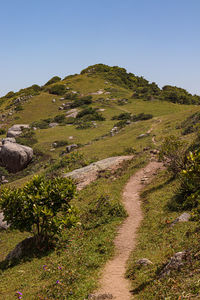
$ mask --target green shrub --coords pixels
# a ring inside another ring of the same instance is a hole
[[[168,167],[168,168],[174,175],[175,176],[182,170],[183,170],[186,164],[187,158],[186,149],[187,151],[187,144],[184,142],[179,140],[178,137],[174,136],[168,136],[170,137],[166,137],[161,147],[161,148],[159,156],[161,160],[167,163]]]
[[[54,143],[54,148],[57,148],[68,145],[70,143],[68,141],[64,140],[57,140],[59,141],[54,141],[53,145]]]
[[[5,96],[5,98],[9,98],[7,99],[14,97],[15,95],[16,94],[12,91],[8,92]]]
[[[62,178],[46,179],[42,176],[36,176],[22,188],[5,188],[1,190],[0,207],[4,214],[4,218],[13,229],[17,229],[21,231],[27,231],[33,233],[39,244],[51,240],[54,235],[59,233],[63,227],[68,227],[74,224],[76,220],[69,203],[72,198],[74,197],[76,189],[71,179]]]
[[[54,121],[58,123],[63,123],[65,121],[66,117],[64,114],[60,114],[62,115],[58,115],[54,117]]]
[[[50,122],[43,120],[39,120],[41,121],[36,121],[32,123],[31,127],[37,127],[35,128],[45,129],[49,128],[49,124]]]
[[[9,173],[4,167],[0,166],[0,177],[3,176],[8,176],[9,174]]]
[[[78,94],[76,93],[68,93],[65,95],[65,99],[68,100],[76,100],[78,98]]]
[[[79,168],[83,167],[89,164],[89,163],[83,155],[78,152],[73,152],[64,156],[53,164],[52,163],[50,167],[47,171],[47,175],[51,176],[50,175],[56,172],[60,169],[65,168],[65,172],[68,172],[73,170]]]
[[[56,76],[52,77],[44,86],[47,86],[58,82],[62,79],[60,77]]]
[[[76,122],[76,118],[72,117],[66,117],[65,120],[65,124],[74,124]]]
[[[92,122],[80,122],[82,121],[75,123],[77,124],[76,129],[83,129],[94,128],[94,126]]]
[[[133,122],[144,120],[147,120],[153,118],[153,115],[151,114],[147,114],[141,113],[137,115],[133,115],[130,113],[121,113],[121,114],[117,116],[113,116],[112,119],[113,120],[129,120]]]
[[[103,121],[106,119],[101,115],[103,114],[98,113],[96,109],[91,108],[88,108],[84,109],[78,113],[76,118],[79,119],[83,119],[83,117],[85,121],[93,121],[97,120],[99,121]]]
[[[117,116],[114,116],[113,115],[112,120],[130,120],[131,118],[131,113],[121,113],[121,114]]]
[[[117,202],[111,201],[108,195],[101,195],[97,200],[90,203],[88,208],[87,209],[82,215],[81,220],[83,225],[82,225],[85,230],[93,229],[98,227],[102,225],[102,224],[106,224],[110,222],[113,217],[125,217],[126,215],[125,209],[124,209],[123,205]]]
[[[0,128],[0,135],[6,134],[6,130],[2,128]]]
[[[195,113],[190,116],[185,120],[181,123],[181,128],[183,128],[182,134],[185,135],[198,131],[200,123],[200,113],[198,112],[196,113]]]
[[[19,104],[15,107],[15,111],[20,111],[24,110],[24,109],[21,104]]]
[[[127,126],[128,122],[127,124],[127,120],[122,120],[114,124],[114,127],[122,128],[126,126]]]
[[[187,158],[187,163],[184,169],[181,171],[179,179],[180,181],[180,186],[175,196],[169,204],[169,207],[178,210],[176,209],[185,210],[193,210],[194,216],[197,220],[200,220],[200,180],[199,182],[200,174],[200,150],[194,152],[190,152]]]
[[[133,122],[145,120],[148,120],[153,118],[153,115],[151,114],[139,113],[141,114],[135,115],[132,116],[132,120]]]
[[[16,142],[23,145],[30,146],[31,146],[37,143],[38,142],[36,138],[35,137],[35,131],[29,128],[25,129],[23,129],[22,134],[18,137],[16,137]]]
[[[57,84],[53,85],[53,86],[49,88],[49,93],[51,94],[60,95],[64,95],[65,91],[65,85],[61,84]]]
[[[83,96],[83,97],[76,99],[75,100],[71,105],[71,108],[79,107],[84,105],[88,105],[92,103],[92,96]]]

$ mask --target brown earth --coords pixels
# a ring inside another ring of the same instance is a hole
[[[125,277],[126,263],[132,250],[133,250],[136,245],[137,230],[139,226],[142,219],[142,213],[139,195],[145,184],[149,182],[155,174],[162,166],[162,164],[156,161],[151,161],[147,166],[140,170],[134,175],[130,179],[126,185],[123,194],[123,199],[124,205],[128,213],[128,217],[119,229],[117,236],[114,241],[115,245],[115,254],[113,258],[107,263],[103,271],[102,276],[100,283],[101,288],[93,295],[90,295],[89,299],[106,299],[127,300],[131,299],[132,296],[130,292],[131,287],[130,287],[129,282]]]

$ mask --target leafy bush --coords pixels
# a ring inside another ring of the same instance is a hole
[[[78,94],[76,93],[68,93],[65,95],[65,99],[68,100],[74,100],[78,98]]]
[[[131,118],[131,113],[121,113],[121,114],[117,116],[114,116],[113,115],[112,120],[130,120]]]
[[[65,85],[61,84],[57,84],[53,85],[53,86],[49,88],[49,93],[51,94],[60,95],[64,95],[65,91]]]
[[[102,116],[103,115],[99,113],[95,110],[97,109],[89,108],[87,108],[83,110],[78,113],[76,118],[79,119],[83,119],[83,117],[85,121],[94,121],[96,120],[103,121],[106,119]]]
[[[79,168],[83,167],[89,164],[89,163],[83,155],[77,152],[73,152],[64,156],[53,164],[52,163],[50,167],[47,171],[47,175],[51,176],[50,175],[57,172],[60,169],[65,168],[65,171],[68,172],[73,170]]]
[[[121,113],[121,114],[117,116],[113,116],[112,119],[113,120],[129,120],[133,122],[139,121],[142,120],[147,120],[153,118],[153,116],[154,115],[150,114],[141,113],[137,115],[133,115],[130,113]]]
[[[183,128],[182,134],[185,135],[198,131],[200,122],[200,113],[198,112],[196,113],[195,113],[190,116],[185,120],[181,123],[181,128]]]
[[[162,90],[161,96],[164,100],[169,101],[174,103],[187,104],[199,104],[200,102],[200,96],[194,95],[192,95],[185,90],[186,89],[179,88],[175,86],[165,85]]]
[[[78,106],[88,105],[92,103],[92,96],[84,96],[82,97],[77,99],[71,104],[71,108],[80,107]]]
[[[15,111],[22,111],[23,109],[22,105],[20,104],[19,104],[15,107]]]
[[[22,188],[15,189],[5,188],[1,190],[0,207],[4,214],[4,218],[13,229],[17,229],[21,231],[27,231],[33,233],[39,244],[46,242],[52,239],[54,235],[59,233],[63,227],[68,227],[74,224],[76,220],[69,203],[72,198],[74,197],[76,189],[71,179],[62,178],[46,179],[42,176],[36,176]]]
[[[16,94],[12,91],[8,92],[5,96],[5,98],[9,98],[7,99],[14,97],[15,95]]]
[[[38,142],[36,138],[35,137],[35,131],[29,128],[25,128],[27,129],[23,129],[22,134],[18,137],[16,137],[16,142],[23,145],[30,146],[31,146]]]
[[[76,129],[83,129],[94,128],[94,126],[92,122],[85,122],[79,121],[81,122],[76,122],[77,126],[76,125]]]
[[[132,121],[136,122],[137,121],[144,120],[148,120],[153,118],[153,116],[154,115],[150,114],[141,113],[137,115],[133,115],[132,120]]]
[[[31,127],[34,127],[42,129],[47,129],[49,127],[49,123],[51,123],[47,120],[39,120],[41,121],[36,121],[31,124]]]
[[[8,176],[9,174],[9,173],[4,167],[0,166],[0,177],[3,176]]]
[[[57,140],[59,141],[54,141],[53,145],[54,143],[54,148],[56,148],[68,145],[70,143],[68,141],[64,140]]]
[[[6,130],[2,128],[0,128],[0,135],[6,134]]]
[[[160,153],[159,155],[160,159],[167,163],[168,165],[168,169],[173,172],[174,176],[175,176],[185,167],[187,159],[186,151],[187,147],[185,142],[181,141],[175,136],[168,136],[170,137],[166,137],[161,147]]]
[[[65,124],[74,124],[76,122],[76,118],[72,117],[66,117],[65,122]]]
[[[60,114],[62,115],[58,115],[54,117],[54,121],[58,123],[63,123],[64,122],[66,118],[64,114]]]
[[[181,172],[179,178],[180,182],[180,186],[175,196],[168,204],[169,208],[175,210],[192,210],[193,219],[200,221],[200,180],[199,182],[200,175],[200,150],[194,152],[190,152],[187,158],[187,163],[185,167]]]
[[[53,77],[44,85],[47,86],[51,84],[53,84],[58,82],[62,79],[60,77],[56,76]]]
[[[96,228],[104,224],[111,222],[111,218],[114,217],[125,217],[126,213],[124,208],[121,204],[117,202],[111,201],[108,195],[102,195],[94,202],[90,203],[88,209],[87,207],[87,211],[83,212],[81,219],[83,226],[83,228],[87,230]]]
[[[122,128],[128,125],[127,120],[122,120],[114,124],[114,127]]]

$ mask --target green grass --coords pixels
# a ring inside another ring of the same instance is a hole
[[[199,270],[200,264],[198,259],[195,259],[195,254],[200,251],[199,244],[199,230],[196,222],[191,221],[184,223],[177,223],[173,228],[168,225],[182,213],[169,211],[166,205],[173,196],[177,186],[178,182],[171,179],[169,175],[165,171],[156,177],[150,185],[142,192],[143,202],[144,219],[138,233],[138,243],[136,248],[130,257],[128,266],[127,275],[132,282],[132,286],[134,299],[150,299],[154,300],[165,299],[199,299]],[[159,278],[159,272],[167,261],[176,253],[187,249],[190,253],[190,259],[180,271],[173,271],[170,275],[162,279]],[[149,258],[154,264],[140,268],[136,265],[136,261],[141,258]]]
[[[63,80],[66,85],[84,95],[96,92],[101,89],[114,88],[111,94],[93,95],[93,103],[90,107],[106,109],[102,113],[106,120],[102,122],[97,122],[97,128],[78,130],[73,126],[59,126],[52,128],[35,130],[38,143],[33,146],[44,153],[47,157],[30,166],[22,172],[14,175],[14,181],[8,185],[13,186],[21,186],[33,177],[33,172],[38,173],[45,172],[53,163],[49,158],[58,159],[61,151],[65,150],[65,146],[50,151],[53,142],[57,140],[66,140],[70,143],[76,143],[82,145],[78,152],[83,154],[87,161],[97,160],[116,155],[125,155],[127,149],[133,148],[140,153],[131,163],[127,163],[121,172],[116,173],[116,180],[109,178],[101,178],[80,192],[74,203],[80,210],[80,216],[90,229],[81,227],[63,233],[62,237],[55,248],[40,256],[35,255],[6,270],[1,269],[0,286],[0,299],[15,299],[15,292],[18,290],[23,292],[23,299],[83,299],[97,287],[99,275],[104,264],[113,255],[113,241],[117,227],[125,216],[107,216],[107,210],[103,216],[89,216],[87,220],[83,215],[88,215],[91,207],[101,195],[107,195],[113,204],[119,205],[123,188],[129,177],[148,160],[143,154],[143,148],[147,146],[151,148],[159,147],[165,136],[172,135],[181,136],[180,123],[190,115],[199,110],[198,106],[189,106],[160,101],[147,101],[131,99],[132,91],[110,83],[106,84],[104,79],[97,75],[91,76],[84,74]],[[178,299],[188,289],[191,294],[197,289],[197,274],[193,274],[192,280],[188,274],[192,269],[184,270],[183,276],[174,275],[176,283],[167,279],[160,282],[156,276],[157,270],[176,252],[186,248],[192,248],[196,244],[197,238],[194,233],[196,224],[191,222],[184,224],[177,224],[171,231],[167,225],[169,220],[175,219],[178,214],[166,211],[165,204],[172,196],[177,182],[166,182],[169,178],[163,173],[145,190],[143,207],[145,216],[140,232],[138,245],[130,260],[128,273],[132,281],[138,299]],[[24,109],[7,118],[5,128],[17,123],[30,123],[65,113],[57,109],[64,101],[60,101],[61,96],[57,96],[42,92],[41,94],[30,99],[27,103],[22,104]],[[154,118],[150,120],[133,123],[122,129],[116,136],[101,137],[108,134],[116,122],[111,118],[123,112],[128,112],[134,114],[144,113],[153,114]],[[0,231],[0,260],[4,259],[7,253],[19,242],[30,234],[16,231]],[[139,270],[135,269],[135,260],[142,257],[146,257],[152,260],[154,264],[149,268]],[[129,98],[128,104],[121,106],[116,101],[121,98]],[[149,136],[142,139],[136,139],[141,134],[146,132],[151,128],[153,129]],[[183,137],[190,142],[194,139],[194,133]],[[1,105],[2,113],[10,100]],[[153,146],[152,139],[154,134],[157,144]],[[103,104],[97,100],[104,97]],[[47,270],[43,270],[43,265],[47,265]],[[69,140],[69,136],[73,136],[73,140]],[[61,284],[55,284],[58,279]],[[51,102],[55,97],[56,103]],[[186,279],[184,287],[184,275]],[[189,238],[186,237],[190,231]],[[57,268],[62,265],[62,269]]]
[[[80,219],[82,226],[63,233],[62,238],[57,243],[56,248],[40,256],[34,255],[14,266],[7,269],[1,267],[0,288],[0,298],[8,300],[15,299],[15,294],[17,290],[23,293],[23,299],[70,299],[77,300],[84,299],[92,291],[96,288],[101,268],[105,263],[113,254],[113,240],[116,233],[116,229],[123,219],[125,215],[121,205],[120,207],[121,195],[124,185],[132,174],[146,162],[144,156],[139,156],[130,162],[125,164],[123,168],[115,173],[115,180],[102,177],[79,193],[78,198],[73,201],[80,212]],[[14,246],[30,234],[16,231],[0,232],[0,251],[2,260]],[[103,216],[100,209],[96,214],[90,212],[91,207],[96,207],[96,201],[102,195],[108,197],[110,205],[114,207],[118,207],[116,214],[109,214],[105,205]],[[44,265],[48,265],[45,271],[43,268]],[[55,284],[58,279],[61,284]]]

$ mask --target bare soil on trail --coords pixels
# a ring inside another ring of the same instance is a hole
[[[103,271],[102,276],[100,283],[101,288],[94,295],[90,295],[89,299],[96,299],[100,300],[107,299],[126,300],[130,300],[133,296],[131,295],[129,281],[125,278],[126,264],[130,254],[136,245],[137,230],[142,220],[142,212],[140,202],[140,197],[139,195],[145,184],[150,182],[152,178],[156,173],[162,167],[162,163],[155,161],[151,161],[148,165],[140,170],[130,178],[124,189],[123,194],[123,199],[124,205],[128,213],[128,217],[120,227],[114,242],[115,244],[115,254],[113,258],[107,263]]]

